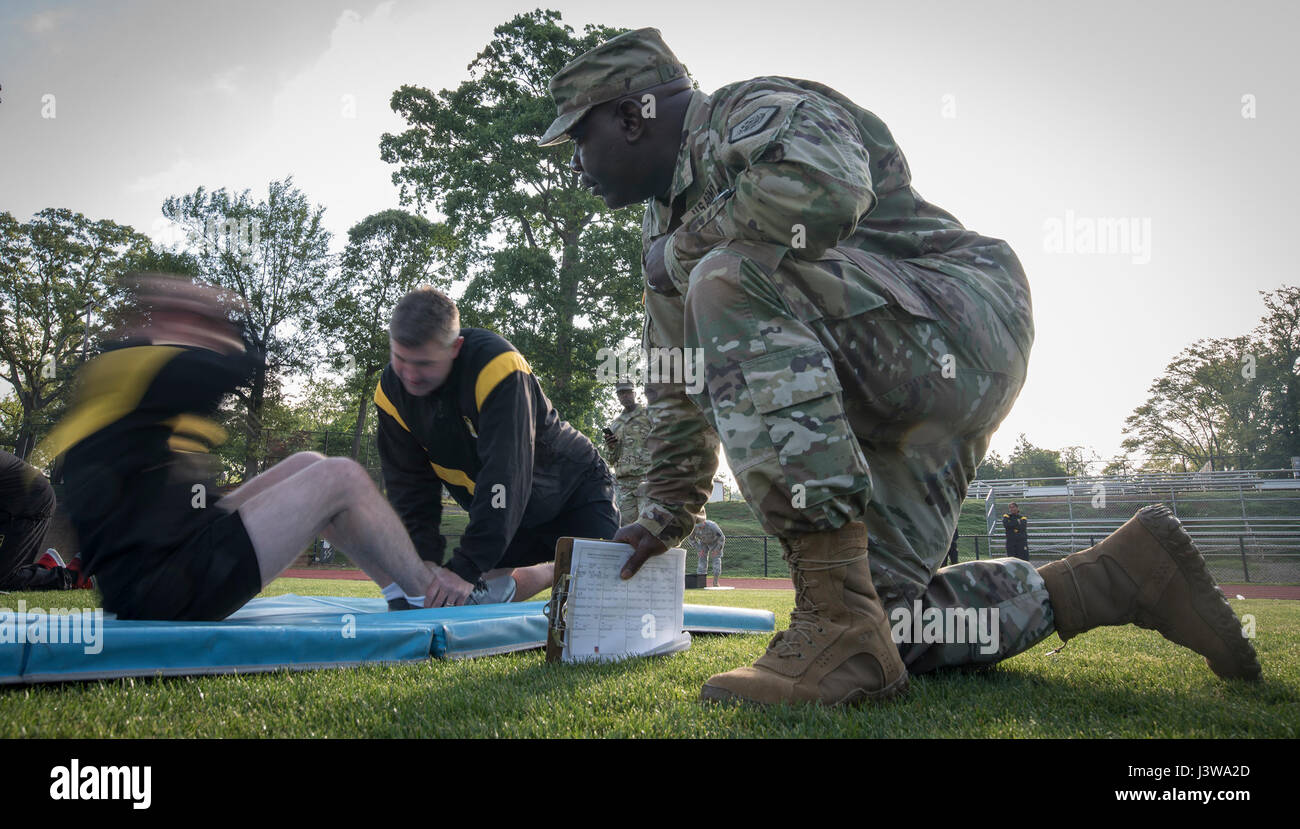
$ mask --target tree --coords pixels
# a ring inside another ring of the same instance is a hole
[[[27,459],[41,433],[52,426],[65,402],[76,367],[88,357],[92,343],[104,327],[105,312],[120,298],[120,287],[114,280],[150,251],[149,239],[131,228],[106,220],[94,221],[70,210],[50,208],[38,212],[28,223],[20,223],[9,213],[0,214],[0,372],[12,387],[21,411],[15,434],[15,455]]]
[[[997,480],[1009,477],[1006,461],[995,451],[989,451],[981,462],[977,469],[976,475],[978,479],[987,480]]]
[[[1112,457],[1106,464],[1102,470],[1102,475],[1128,475],[1138,470],[1138,464],[1130,457],[1128,452],[1122,452]]]
[[[1262,294],[1268,313],[1254,331],[1253,338],[1259,349],[1257,367],[1265,435],[1262,439],[1263,447],[1257,463],[1270,468],[1290,468],[1290,457],[1300,456],[1300,287],[1284,286],[1276,291]]]
[[[255,375],[249,388],[237,391],[244,420],[244,480],[250,479],[259,472],[263,409],[287,372],[308,369],[313,350],[314,319],[332,262],[328,249],[331,234],[322,225],[324,207],[310,205],[306,196],[292,185],[292,177],[269,183],[267,198],[255,202],[247,190],[235,196],[222,189],[211,193],[200,187],[193,194],[166,199],[162,214],[187,230],[186,252],[193,256],[204,279],[234,292],[246,303],[247,334],[253,346],[266,354],[266,370]]]
[[[443,253],[454,249],[455,241],[447,227],[401,210],[388,210],[368,217],[349,229],[349,243],[343,254],[339,272],[331,280],[326,293],[331,302],[320,314],[320,326],[333,340],[342,342],[342,348],[333,350],[331,361],[335,369],[358,375],[360,384],[353,429],[352,458],[358,459],[367,416],[367,406],[374,389],[375,378],[388,362],[389,348],[386,323],[394,305],[408,290],[432,277]],[[451,287],[441,277],[435,286],[445,291]]]
[[[1125,420],[1124,450],[1143,450],[1151,457],[1180,461],[1182,466],[1198,470],[1208,462],[1214,470],[1255,465],[1268,428],[1264,418],[1263,385],[1256,381],[1256,356],[1262,349],[1249,335],[1232,338],[1199,340],[1175,357],[1149,388],[1149,398]]]
[[[1096,453],[1083,447],[1074,446],[1058,451],[1038,447],[1029,442],[1025,434],[1020,433],[1016,446],[1007,459],[1003,459],[997,452],[989,452],[978,467],[977,477],[984,480],[1065,477],[1069,475],[1086,474],[1090,465],[1096,462]]]
[[[16,449],[18,431],[23,419],[23,412],[21,404],[16,394],[0,385],[0,449],[9,451]]]
[[[1251,334],[1229,338],[1200,340],[1182,351],[1150,386],[1148,400],[1126,420],[1124,449],[1143,449],[1148,456],[1145,469],[1200,469],[1208,463],[1213,469],[1290,467],[1290,457],[1300,455],[1300,288],[1285,286],[1271,293],[1261,292],[1268,312]]]
[[[470,78],[455,89],[435,94],[424,88],[403,85],[392,97],[392,106],[411,126],[399,135],[385,134],[380,143],[382,160],[399,165],[393,175],[404,203],[440,209],[459,244],[452,266],[471,278],[459,302],[465,324],[493,328],[515,344],[532,365],[562,416],[592,436],[598,429],[598,415],[606,392],[596,374],[600,348],[619,349],[640,332],[640,215],[632,208],[612,212],[582,187],[569,165],[572,149],[536,147],[536,142],[555,115],[548,79],[574,56],[623,31],[589,24],[578,38],[554,11],[535,10],[495,28],[494,38],[469,66]]]
[[[1091,469],[1102,460],[1099,455],[1094,449],[1078,445],[1071,445],[1060,450],[1058,454],[1059,461],[1067,476],[1086,476],[1091,474]]]
[[[1017,445],[1009,457],[1007,473],[1009,477],[1022,478],[1064,477],[1068,474],[1061,462],[1061,452],[1038,447],[1029,442],[1022,432],[1018,438]]]
[[[187,276],[193,279],[201,276],[201,268],[195,256],[182,250],[172,250],[154,245],[132,262],[132,269],[142,272],[162,273]]]

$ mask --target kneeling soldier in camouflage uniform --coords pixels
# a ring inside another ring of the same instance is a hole
[[[884,123],[831,88],[807,81],[767,76],[700,93],[654,29],[641,29],[612,39],[568,63],[549,83],[559,114],[539,143],[576,142],[573,169],[612,209],[646,200],[643,240],[647,294],[646,347],[688,348],[704,362],[705,388],[689,396],[680,376],[647,383],[651,457],[647,509],[614,537],[636,548],[624,576],[689,533],[710,492],[719,435],[740,488],[766,530],[781,539],[798,594],[790,628],[778,634],[755,665],[709,678],[703,698],[841,703],[891,696],[905,689],[909,672],[1000,661],[1057,632],[1065,639],[1097,625],[1137,622],[1203,654],[1220,676],[1258,677],[1253,649],[1178,522],[1162,507],[1149,507],[1098,546],[1041,568],[1013,559],[973,561],[940,570],[969,482],[1024,382],[1033,332],[1029,289],[1019,261],[1007,243],[972,232],[913,190],[905,159]],[[990,652],[972,641],[893,642],[886,610],[910,613],[915,606],[942,611],[997,610],[997,647]]]

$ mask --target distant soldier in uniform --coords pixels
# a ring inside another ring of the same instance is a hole
[[[707,565],[712,564],[714,587],[719,586],[725,537],[719,526],[713,521],[701,516],[687,542],[696,549],[698,557],[697,574],[703,575],[707,573]]]
[[[605,442],[609,461],[615,468],[618,509],[623,523],[632,523],[639,516],[641,507],[647,504],[644,485],[649,467],[649,453],[647,445],[650,423],[646,409],[638,404],[633,384],[626,382],[616,383],[616,394],[624,410],[605,431]]]
[[[1014,501],[1009,506],[1008,512],[1003,515],[1002,519],[1005,532],[1006,556],[1029,560],[1027,531],[1027,518],[1020,514],[1018,506]]]
[[[945,566],[959,563],[959,551],[958,546],[959,534],[959,530],[955,530],[950,545],[947,556],[944,563]]]
[[[611,209],[647,201],[643,232],[647,347],[692,349],[704,363],[705,388],[689,395],[683,377],[646,384],[652,424],[647,509],[614,537],[635,547],[624,577],[689,533],[710,492],[719,436],[743,494],[765,529],[781,539],[796,588],[796,610],[756,664],[709,678],[701,695],[707,700],[856,702],[901,693],[911,672],[1004,660],[1056,631],[1065,639],[1099,625],[1140,622],[1205,655],[1221,676],[1259,676],[1254,652],[1179,523],[1164,507],[1147,508],[1098,546],[1036,570],[1026,562],[1004,559],[966,562],[939,572],[970,480],[1024,381],[1033,332],[1029,288],[1020,263],[1006,242],[971,232],[912,188],[907,162],[884,123],[833,89],[808,81],[766,76],[701,93],[654,29],[620,35],[572,60],[549,82],[558,116],[539,140],[543,146],[574,139],[573,170]],[[893,643],[885,609],[911,614],[914,601],[940,611],[997,608],[999,647],[989,655],[970,642]]]

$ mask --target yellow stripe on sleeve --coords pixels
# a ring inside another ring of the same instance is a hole
[[[430,464],[438,476],[444,481],[450,484],[460,486],[468,490],[472,496],[475,491],[475,483],[464,471],[443,467],[431,462]]]
[[[386,395],[382,387],[382,377],[380,381],[377,385],[373,398],[376,405],[382,410],[394,418],[399,425],[409,433],[411,430],[400,415],[394,405]]]
[[[210,419],[190,414],[182,414],[163,422],[167,426],[171,427],[174,433],[203,441],[213,446],[218,446],[224,443],[228,436],[225,429]]]
[[[512,351],[506,351],[493,358],[479,373],[476,383],[475,392],[477,409],[481,411],[484,401],[502,380],[516,371],[531,373],[531,369],[528,364],[518,352]]]
[[[224,443],[227,437],[227,431],[218,424],[206,418],[188,414],[182,414],[163,422],[174,431],[168,442],[169,447],[176,451],[190,453],[206,453],[209,446],[218,446]]]
[[[135,410],[154,379],[168,361],[182,352],[181,348],[170,346],[137,346],[107,351],[85,365],[80,378],[80,390],[73,408],[37,448],[37,455],[47,460],[65,452],[73,446]]]
[[[168,446],[171,450],[182,453],[191,454],[206,454],[208,451],[207,445],[199,441],[179,435],[173,435],[168,440]]]

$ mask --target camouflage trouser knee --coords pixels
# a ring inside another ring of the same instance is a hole
[[[710,555],[704,552],[700,552],[697,557],[697,574],[703,575],[708,572],[708,563],[712,562],[712,571],[715,579],[720,578],[722,560],[722,556],[720,553],[716,555]]]
[[[897,607],[999,609],[999,647],[989,656],[970,643],[900,643],[904,661],[915,671],[1004,659],[1046,637],[1054,629],[1044,586],[1032,567],[1008,560],[969,562],[941,570],[968,485],[996,427],[1007,414],[1024,381],[1026,359],[998,308],[964,279],[904,262],[832,250],[817,264],[787,257],[774,267],[735,244],[712,251],[693,269],[685,302],[685,345],[700,350],[705,368],[705,386],[694,398],[720,437],[741,490],[767,531],[782,538],[830,530],[859,519],[867,526],[873,580],[887,611]]]

